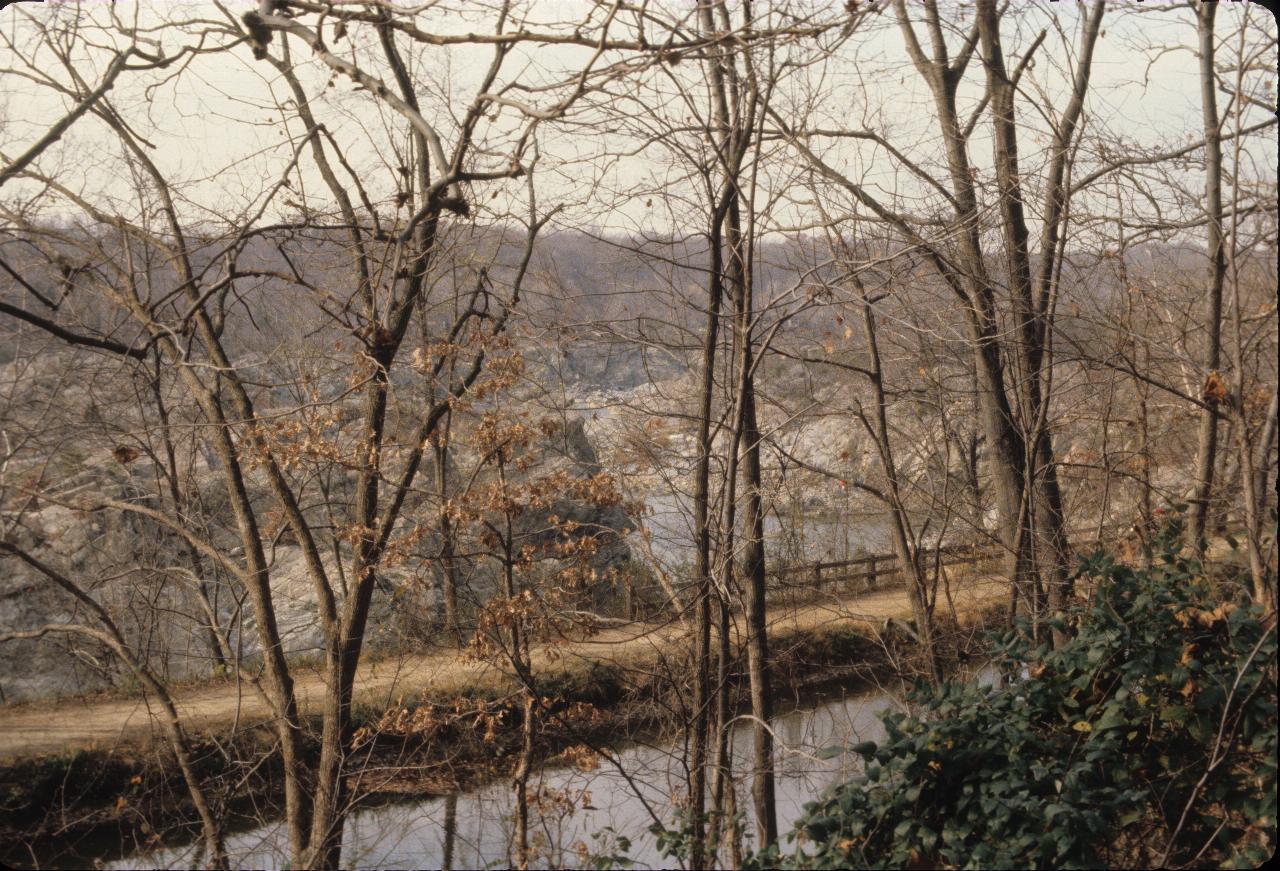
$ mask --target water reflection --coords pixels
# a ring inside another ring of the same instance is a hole
[[[680,747],[634,744],[616,754],[622,771],[603,762],[595,772],[569,767],[545,768],[530,784],[541,800],[531,812],[531,837],[540,867],[593,867],[592,856],[608,848],[608,838],[597,837],[608,828],[632,840],[629,856],[642,868],[669,868],[648,831],[655,814],[669,824],[685,788],[685,772]],[[511,865],[513,794],[506,780],[470,791],[441,798],[361,809],[348,818],[342,861],[344,868],[503,868]],[[826,787],[849,776],[861,760],[846,754],[823,760],[816,757],[821,748],[883,738],[883,727],[876,714],[895,702],[885,693],[855,695],[781,715],[772,722],[780,742],[777,754],[777,797],[779,818],[785,830]],[[287,835],[280,822],[228,837],[228,850],[234,867],[278,868],[287,865]],[[118,868],[187,867],[196,859],[195,847],[160,850],[113,864]],[[750,807],[747,770],[751,738],[749,724],[741,721],[732,736],[740,808]]]
[[[442,851],[441,871],[452,871],[454,847],[456,836],[456,829],[457,793],[452,793],[444,799],[444,813]]]

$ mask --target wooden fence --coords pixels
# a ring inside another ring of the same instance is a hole
[[[900,586],[905,582],[897,554],[889,552],[868,554],[844,561],[810,563],[769,570],[767,579],[766,598],[770,601],[785,601],[794,605],[816,597],[858,595]],[[997,540],[974,544],[956,544],[921,549],[919,557],[926,576],[932,578],[935,570],[948,580],[956,580],[962,569],[965,575],[998,573],[1002,571],[1007,548]],[[626,589],[626,612],[635,617],[637,604],[645,611],[663,612],[670,604],[661,588],[655,583],[651,589],[640,590]],[[1096,527],[1087,531],[1080,530],[1068,534],[1079,550],[1096,541]],[[1121,527],[1102,530],[1108,539],[1122,531]]]
[[[834,595],[860,594],[898,586],[905,582],[897,554],[892,552],[868,554],[839,562],[819,562],[777,569],[769,573],[767,592],[768,598],[785,597],[789,591],[793,597],[823,593]],[[958,544],[921,548],[919,558],[926,577],[931,579],[935,570],[948,580],[955,580],[960,569],[965,574],[986,574],[1002,572],[1007,549],[999,540],[972,544]],[[1078,552],[1097,543],[1098,528],[1068,531],[1068,537]],[[1115,526],[1102,529],[1103,540],[1111,540],[1125,531],[1127,527]]]
[[[898,585],[905,581],[897,554],[892,552],[869,554],[848,560],[833,562],[820,562],[790,567],[770,572],[768,589],[781,591],[801,588],[820,593],[825,592],[835,594],[865,593]],[[928,576],[936,569],[942,571],[1000,561],[1006,551],[999,542],[975,545],[954,545],[920,551],[921,564]]]

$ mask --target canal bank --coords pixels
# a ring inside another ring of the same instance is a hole
[[[450,653],[375,664],[362,684],[359,702],[368,739],[361,745],[356,786],[370,804],[393,797],[445,795],[508,776],[519,739],[515,683],[492,671],[470,671]],[[108,861],[136,852],[180,843],[186,835],[187,802],[164,751],[125,725],[116,744],[11,760],[0,773],[6,811],[3,859],[11,863],[78,866],[90,857]],[[612,747],[644,735],[657,742],[678,720],[682,684],[687,674],[688,637],[678,625],[617,627],[539,656],[540,691],[559,706],[539,736],[537,755],[546,761],[570,747]],[[887,620],[910,617],[904,591],[885,590],[869,595],[826,599],[775,612],[771,624],[776,684],[798,701],[812,685],[869,686],[888,679],[910,660],[910,645],[891,634],[886,644],[881,632]],[[207,730],[197,738],[209,778],[237,777],[237,798],[225,807],[228,829],[243,831],[271,818],[276,790],[269,757],[271,731],[241,707],[240,723],[230,738],[224,720],[199,720]],[[983,627],[997,622],[1006,587],[988,578],[955,586],[958,622],[945,636],[952,660],[973,649]],[[419,710],[434,710],[444,727],[420,732],[375,728],[395,721],[398,710],[411,716]],[[92,717],[126,700],[77,703],[80,722],[88,724]],[[59,817],[37,821],[35,809],[62,808]],[[0,715],[0,740],[5,733],[7,711]],[[76,703],[58,716],[75,716]],[[197,702],[196,711],[207,708],[207,699]]]

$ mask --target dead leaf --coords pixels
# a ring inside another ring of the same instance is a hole
[[[1207,377],[1202,394],[1202,399],[1213,407],[1227,399],[1227,386],[1218,371],[1214,370]]]
[[[140,456],[140,452],[133,447],[121,445],[114,448],[112,454],[116,461],[123,465],[127,465],[135,460]]]

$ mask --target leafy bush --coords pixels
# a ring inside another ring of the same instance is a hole
[[[1010,632],[996,644],[996,665],[1003,677],[1002,689],[969,682],[914,696],[922,713],[886,715],[887,740],[881,745],[869,742],[851,748],[865,759],[864,773],[810,804],[791,837],[800,846],[795,856],[759,855],[756,863],[808,868],[936,866],[1089,868],[1105,865],[1256,866],[1270,856],[1276,840],[1276,617],[1245,601],[1230,601],[1232,585],[1211,585],[1197,562],[1180,555],[1178,526],[1164,530],[1152,568],[1140,570],[1117,563],[1099,551],[1081,563],[1077,584],[1092,591],[1091,602],[1069,613],[1075,639],[1059,650],[1033,649],[1024,633]]]

